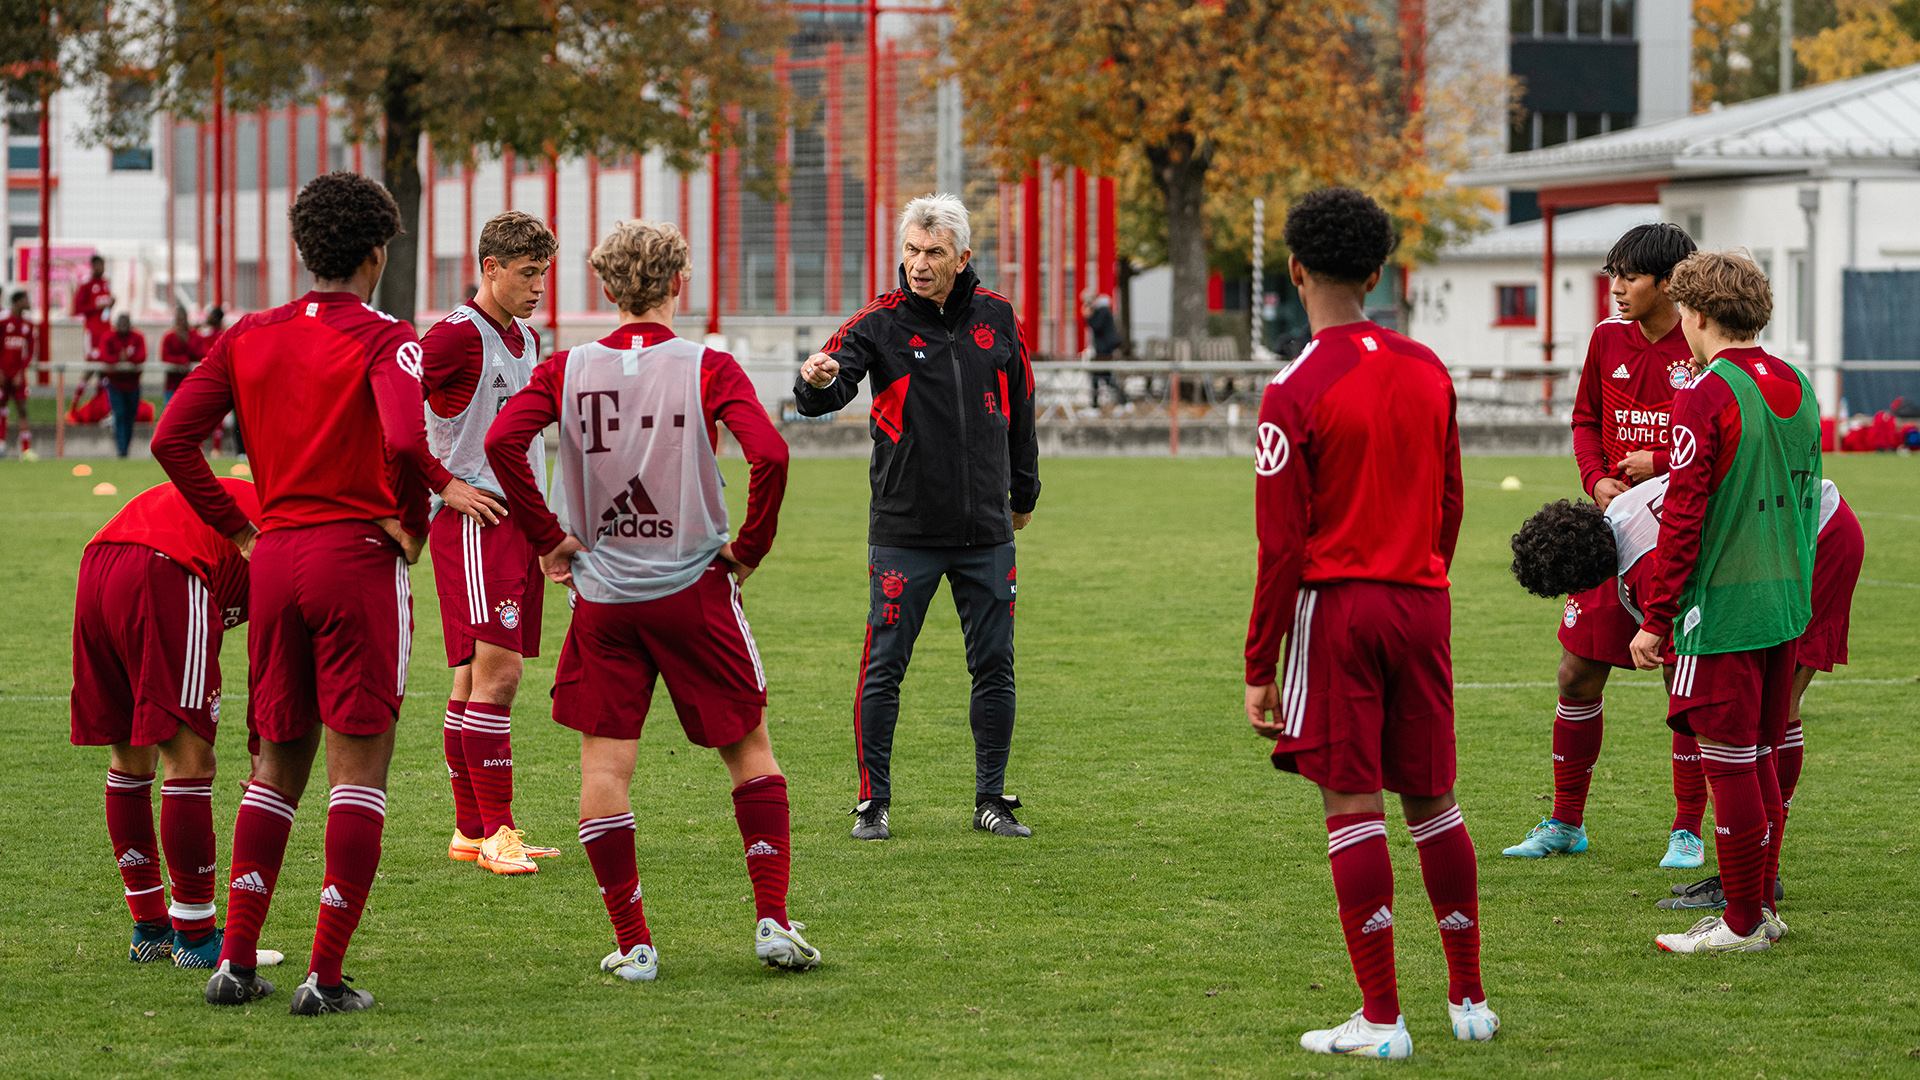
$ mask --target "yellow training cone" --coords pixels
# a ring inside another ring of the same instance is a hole
[[[92,472],[90,465],[84,464],[76,464],[72,470],[72,475],[79,477],[91,476]]]
[[[93,494],[100,496],[117,495],[117,488],[111,482],[101,482],[93,487]]]
[[[1500,484],[1501,489],[1509,491],[1521,490],[1523,485],[1520,479],[1515,476],[1507,476]]]

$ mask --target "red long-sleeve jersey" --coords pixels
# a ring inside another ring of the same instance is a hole
[[[115,330],[101,337],[98,344],[98,359],[103,363],[126,365],[142,365],[147,358],[147,344],[144,335],[135,329],[123,334]],[[124,391],[138,391],[142,385],[138,367],[123,367],[106,374],[108,385],[114,389]]]
[[[218,483],[198,448],[229,411],[236,413],[261,500],[260,531],[304,527],[335,521],[396,517],[410,535],[427,533],[427,448],[419,382],[420,348],[412,327],[370,307],[353,294],[311,292],[289,304],[243,317],[220,337],[192,379],[183,383],[156,429],[151,450],[201,518],[225,536],[242,529],[247,518]]]
[[[1648,558],[1658,559],[1657,571],[1647,586],[1642,629],[1664,637],[1670,633],[1682,592],[1697,563],[1708,500],[1729,471],[1740,441],[1742,427],[1739,405],[1731,388],[1721,378],[1704,376],[1677,391],[1673,400],[1673,445],[1670,480],[1661,515],[1659,549]],[[1791,417],[1800,407],[1802,387],[1789,365],[1758,348],[1727,349],[1716,356],[1735,364],[1753,378],[1769,408],[1780,417]]]
[[[749,566],[757,566],[771,548],[787,483],[788,447],[768,418],[747,375],[730,355],[707,349],[702,356],[700,393],[709,443],[718,447],[717,424],[724,424],[741,447],[750,469],[746,516],[731,542],[735,559]],[[486,440],[487,456],[508,500],[512,519],[539,553],[548,552],[565,537],[555,514],[546,506],[526,458],[526,447],[546,426],[560,419],[568,352],[561,350],[536,367],[529,385],[509,400],[490,427]],[[626,323],[599,342],[610,349],[627,349],[636,335],[646,347],[674,336],[669,328],[655,323]]]
[[[7,385],[17,378],[36,359],[37,327],[26,318],[9,315],[0,318],[0,386]]]
[[[1616,464],[1628,453],[1646,449],[1654,454],[1656,475],[1667,473],[1670,406],[1675,391],[1691,377],[1691,350],[1677,324],[1657,342],[1648,342],[1639,323],[1614,317],[1598,323],[1592,335],[1572,413],[1573,442],[1583,488],[1591,496],[1596,482],[1605,477],[1627,480]]]
[[[104,322],[105,314],[114,304],[109,281],[103,277],[90,277],[75,287],[70,314],[85,320],[89,325]]]
[[[1261,408],[1256,459],[1256,521],[1259,540],[1258,574],[1245,655],[1248,684],[1273,683],[1282,641],[1292,622],[1296,598],[1301,585],[1359,579],[1446,589],[1464,502],[1454,390],[1447,370],[1428,348],[1369,321],[1324,329],[1266,388]]]
[[[163,483],[135,496],[95,535],[88,545],[111,543],[144,545],[165,555],[207,585],[228,629],[246,620],[249,582],[246,562],[232,542],[196,516],[175,483]],[[231,497],[248,520],[258,521],[261,507],[254,484],[240,479],[221,476],[215,481]]]

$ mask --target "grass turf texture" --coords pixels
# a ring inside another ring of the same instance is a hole
[[[549,721],[546,701],[567,607],[550,596],[542,657],[528,663],[516,728],[517,816],[532,840],[564,849],[535,876],[502,879],[444,856],[452,817],[438,734],[447,677],[429,564],[415,568],[415,658],[394,765],[381,875],[346,966],[382,1003],[373,1013],[305,1020],[285,1014],[312,939],[326,803],[318,776],[305,795],[262,944],[287,952],[277,995],[244,1011],[202,1004],[203,974],[126,962],[129,922],[100,811],[106,752],[66,744],[71,596],[81,545],[128,496],[163,478],[150,463],[101,461],[84,481],[57,462],[0,467],[0,540],[13,613],[0,627],[0,809],[10,823],[0,904],[0,968],[10,1017],[0,1073],[22,1076],[706,1076],[1359,1076],[1791,1076],[1920,1075],[1913,839],[1920,774],[1911,751],[1920,555],[1912,458],[1828,459],[1868,535],[1849,666],[1816,682],[1806,701],[1807,762],[1783,860],[1792,936],[1767,955],[1688,958],[1657,953],[1652,936],[1692,922],[1652,903],[1698,873],[1657,870],[1672,812],[1663,696],[1651,674],[1620,673],[1608,695],[1608,735],[1589,806],[1590,853],[1532,863],[1498,856],[1546,811],[1558,604],[1525,596],[1507,576],[1507,537],[1544,499],[1576,495],[1570,460],[1467,459],[1467,513],[1454,580],[1462,803],[1480,855],[1486,986],[1505,1026],[1492,1044],[1458,1044],[1446,1027],[1444,964],[1406,830],[1393,823],[1401,991],[1417,1054],[1406,1067],[1324,1058],[1297,1049],[1299,1032],[1340,1022],[1359,1003],[1335,915],[1319,803],[1308,783],[1272,770],[1241,716],[1240,659],[1253,567],[1250,467],[1233,460],[1048,460],[1041,511],[1021,538],[1020,722],[1010,777],[1036,837],[1012,842],[973,832],[964,663],[951,604],[937,601],[905,686],[891,843],[847,840],[855,778],[849,710],[864,614],[865,467],[857,461],[796,461],[775,554],[744,590],[770,680],[773,745],[791,783],[796,851],[791,905],[827,964],[801,976],[762,970],[751,955],[752,905],[721,763],[683,739],[661,692],[634,786],[640,866],[663,973],[655,985],[625,985],[596,970],[612,934],[576,840],[577,738]],[[245,765],[233,701],[214,810],[224,860]],[[222,652],[229,695],[244,692],[244,633]],[[740,462],[725,462],[735,502],[746,491]],[[88,494],[103,479],[121,496]]]

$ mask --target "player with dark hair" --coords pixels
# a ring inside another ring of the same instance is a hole
[[[99,338],[96,348],[97,359],[106,365],[104,377],[113,420],[113,428],[117,454],[121,458],[128,458],[135,424],[143,412],[150,413],[152,408],[143,409],[141,368],[147,358],[147,343],[144,335],[133,327],[129,316],[123,313],[115,318],[112,331]]]
[[[103,360],[99,350],[100,343],[112,330],[111,313],[116,301],[112,293],[112,286],[106,276],[107,262],[102,256],[95,254],[89,260],[90,276],[76,285],[72,299],[71,316],[83,319],[83,336],[84,358],[90,361]]]
[[[453,792],[456,820],[448,855],[503,875],[536,872],[535,858],[559,855],[559,849],[526,845],[512,815],[513,783],[511,708],[522,674],[522,658],[539,655],[544,578],[524,535],[501,519],[508,515],[504,492],[486,460],[484,441],[488,427],[509,398],[527,384],[538,361],[539,335],[526,321],[543,297],[547,272],[558,243],[543,221],[520,211],[508,211],[486,222],[478,239],[479,282],[475,297],[429,329],[422,341],[427,436],[435,459],[428,481],[441,489],[441,500],[457,513],[435,513],[430,541],[448,661],[455,677],[443,727],[443,746]],[[547,478],[543,440],[529,445],[529,465],[543,489]]]
[[[1616,241],[1605,262],[1616,314],[1594,328],[1572,413],[1574,445],[1583,487],[1602,508],[1631,485],[1668,471],[1668,406],[1674,392],[1690,375],[1690,354],[1668,289],[1671,269],[1695,250],[1693,242],[1678,225],[1659,223],[1636,226]],[[1550,742],[1556,796],[1551,813],[1503,855],[1533,858],[1587,850],[1584,809],[1603,738],[1603,692],[1612,667],[1632,668],[1628,645],[1638,627],[1621,609],[1616,596],[1605,587],[1568,597],[1559,634],[1563,652],[1557,675],[1559,697]],[[1704,858],[1701,837],[1675,826],[1662,867],[1698,867]]]
[[[428,531],[428,452],[421,409],[420,348],[411,326],[367,306],[387,263],[387,241],[400,230],[400,211],[384,187],[358,174],[335,171],[308,182],[290,209],[293,240],[314,279],[314,290],[283,306],[245,316],[223,335],[192,378],[185,380],[159,426],[152,450],[199,517],[251,555],[250,713],[262,741],[258,768],[236,816],[226,939],[205,996],[209,1004],[246,1004],[273,991],[254,971],[256,943],[279,873],[295,813],[326,728],[329,795],[322,890],[310,972],[292,997],[291,1012],[308,1015],[367,1008],[373,995],[346,987],[340,966],[378,869],[395,720],[405,692],[412,626],[408,565],[417,559]],[[215,479],[198,446],[230,410],[244,435],[262,498],[258,532]]]
[[[740,587],[771,548],[786,483],[788,450],[734,358],[673,335],[672,318],[689,271],[690,247],[672,224],[623,220],[593,251],[590,263],[622,317],[622,327],[601,340],[558,353],[537,368],[528,387],[510,400],[486,435],[486,453],[512,507],[513,520],[539,553],[546,576],[570,586],[576,603],[555,676],[553,718],[581,733],[580,836],[616,934],[616,949],[600,961],[601,969],[629,981],[652,981],[659,962],[644,915],[629,789],[657,678],[663,679],[689,740],[716,749],[730,776],[734,808],[756,905],[755,953],[766,966],[809,968],[821,959],[786,913],[791,856],[787,782],[772,754],[765,716],[766,678],[742,605]],[[715,450],[718,424],[725,424],[750,463],[746,515],[737,537],[731,539]],[[548,510],[526,449],[547,425],[559,422],[559,516]]]
[[[105,806],[107,828],[134,921],[130,958],[136,964],[169,959],[180,968],[213,968],[223,943],[214,905],[217,856],[211,809],[221,692],[220,647],[224,631],[248,619],[248,566],[237,546],[195,517],[173,484],[161,484],[134,497],[90,540],[81,557],[74,620],[70,739],[73,745],[110,747]],[[218,481],[250,522],[260,515],[253,484],[223,477]],[[155,834],[151,796],[156,760],[164,767],[159,838]],[[169,907],[161,874],[162,850],[173,899]],[[279,954],[264,950],[263,963],[279,963]]]
[[[1399,1005],[1393,944],[1394,890],[1382,790],[1399,793],[1448,960],[1448,1011],[1456,1038],[1484,1042],[1500,1027],[1481,984],[1479,907],[1474,849],[1453,791],[1456,773],[1448,572],[1458,537],[1463,503],[1454,390],[1447,370],[1428,348],[1365,319],[1364,303],[1396,241],[1392,219],[1370,199],[1351,189],[1329,188],[1302,197],[1288,214],[1289,275],[1304,303],[1315,337],[1266,389],[1261,407],[1256,459],[1257,581],[1245,655],[1246,713],[1256,733],[1275,740],[1272,762],[1319,785],[1326,816],[1330,860],[1341,924],[1364,1003],[1343,1025],[1302,1035],[1301,1046],[1314,1052],[1405,1059],[1414,1047]],[[1287,642],[1284,687],[1276,680],[1283,639]]]
[[[8,415],[17,406],[20,426],[20,458],[32,461],[30,417],[28,411],[30,366],[36,358],[38,335],[37,328],[26,316],[31,302],[27,290],[21,289],[11,293],[7,314],[0,318],[0,456],[4,456]]]

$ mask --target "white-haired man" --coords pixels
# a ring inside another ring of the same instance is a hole
[[[980,286],[972,269],[968,212],[958,197],[942,194],[913,199],[900,214],[900,287],[877,297],[838,330],[802,367],[794,389],[802,415],[830,414],[852,401],[863,378],[871,378],[872,493],[869,535],[870,608],[854,713],[860,784],[854,839],[889,839],[890,757],[902,677],[940,578],[948,579],[961,621],[972,684],[970,719],[976,750],[975,828],[1003,836],[1032,835],[1012,814],[1021,802],[1003,790],[1016,710],[1012,642],[1016,575],[1013,534],[1030,520],[1039,492],[1031,365],[1010,301]]]

